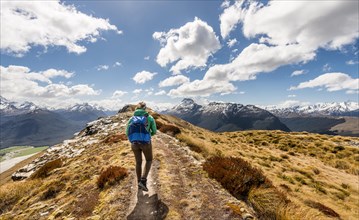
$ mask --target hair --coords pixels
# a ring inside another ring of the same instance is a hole
[[[146,103],[142,101],[137,104],[136,109],[146,109]]]

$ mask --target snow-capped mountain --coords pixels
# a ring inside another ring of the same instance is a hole
[[[177,105],[165,113],[174,115],[188,121],[193,124],[213,131],[230,131],[254,129],[257,130],[279,130],[290,131],[284,124],[280,122],[278,118],[269,112],[252,105],[245,106],[241,104],[231,103],[213,102],[203,105],[199,105],[192,100],[187,98]]]
[[[355,102],[333,102],[329,103],[319,103],[312,105],[299,106],[299,105],[295,106],[282,108],[278,108],[275,106],[269,106],[265,108],[267,110],[280,117],[287,117],[310,116],[359,116],[359,103]]]
[[[107,115],[102,107],[91,105],[87,103],[82,103],[84,104],[76,104],[73,106],[69,107],[65,109],[61,109],[54,111],[60,114],[64,117],[71,120],[75,121],[82,122],[85,124],[90,121],[96,120],[100,117],[107,116]]]
[[[24,114],[32,112],[36,110],[40,110],[41,108],[35,105],[34,103],[30,102],[26,102],[22,103],[14,102],[10,101],[5,98],[1,96],[0,97],[0,112],[2,115],[3,116],[10,116]]]
[[[68,108],[66,109],[69,111],[85,112],[88,111],[104,111],[106,110],[102,107],[91,105],[88,103],[84,103],[82,104],[75,104],[75,105]]]

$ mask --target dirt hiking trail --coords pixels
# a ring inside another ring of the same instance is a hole
[[[131,203],[127,217],[128,220],[179,219],[177,220],[188,219],[222,219],[253,219],[253,211],[243,202],[236,199],[226,191],[216,182],[208,178],[202,168],[201,163],[192,156],[192,152],[186,147],[181,145],[178,140],[166,134],[159,132],[153,139],[153,152],[154,158],[151,170],[148,177],[148,193],[138,189],[136,178],[133,178],[133,186]]]

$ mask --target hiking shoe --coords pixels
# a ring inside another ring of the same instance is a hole
[[[147,192],[148,190],[146,183],[147,182],[146,179],[140,179],[142,180],[138,182],[138,185],[139,189],[143,189],[142,190]]]

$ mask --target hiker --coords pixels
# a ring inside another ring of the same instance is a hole
[[[155,135],[157,130],[155,121],[153,117],[146,111],[146,106],[145,102],[139,102],[133,115],[129,120],[127,124],[126,130],[126,134],[128,138],[131,143],[131,147],[135,157],[136,163],[136,172],[138,183],[138,188],[148,192],[147,183],[147,177],[149,173],[151,167],[153,155],[152,150],[151,136]],[[146,160],[144,173],[142,175],[142,152],[144,155]]]

